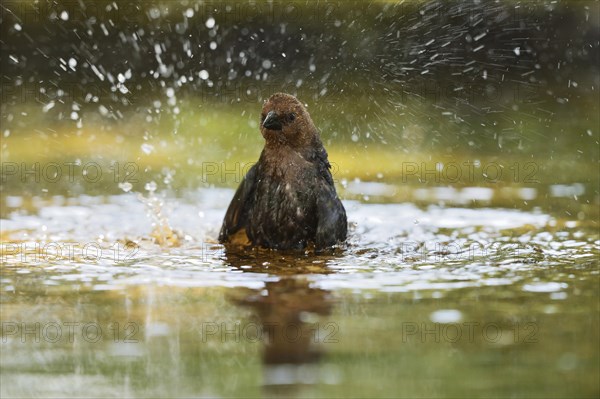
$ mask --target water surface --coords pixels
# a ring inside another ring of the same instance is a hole
[[[136,195],[56,197],[34,203],[31,211],[15,210],[2,220],[2,396],[288,396],[463,397],[467,396],[592,397],[598,393],[598,255],[600,242],[594,222],[545,212],[539,206],[529,210],[355,201],[344,201],[352,228],[347,246],[326,254],[226,250],[214,241],[232,190],[212,188],[168,198]],[[460,201],[460,196],[444,195],[445,201]]]

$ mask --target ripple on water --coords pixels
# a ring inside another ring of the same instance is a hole
[[[524,291],[533,292],[552,293],[561,291],[569,286],[567,283],[549,282],[541,282],[537,283],[526,284],[522,287]]]
[[[459,310],[453,309],[441,309],[431,313],[429,317],[432,322],[437,323],[455,323],[460,322],[462,318],[462,314]]]
[[[452,290],[466,287],[509,285],[521,280],[525,292],[561,293],[569,286],[565,283],[533,281],[534,271],[545,265],[560,263],[562,257],[592,262],[598,252],[599,240],[572,227],[558,231],[547,227],[556,225],[556,220],[544,213],[504,209],[472,209],[431,206],[424,209],[411,204],[367,204],[354,201],[345,202],[352,228],[347,248],[338,254],[313,256],[251,252],[238,256],[227,252],[216,240],[221,221],[233,191],[222,189],[205,189],[194,195],[176,199],[172,198],[155,201],[171,228],[177,233],[179,247],[158,246],[150,235],[158,220],[148,216],[149,208],[133,194],[102,198],[84,197],[80,202],[42,207],[36,214],[14,213],[2,221],[4,238],[3,258],[6,272],[2,281],[3,289],[15,286],[15,276],[27,274],[34,280],[87,287],[97,290],[111,290],[130,285],[149,284],[195,287],[210,286],[262,288],[266,282],[276,280],[280,274],[306,274],[316,287],[328,289],[373,289],[386,292],[425,290]],[[68,243],[73,253],[63,249]]]

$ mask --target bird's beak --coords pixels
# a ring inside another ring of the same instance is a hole
[[[274,111],[270,111],[266,116],[265,120],[263,122],[262,126],[267,129],[274,130],[282,130],[282,125],[277,115]]]

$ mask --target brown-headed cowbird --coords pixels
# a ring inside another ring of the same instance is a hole
[[[265,140],[265,145],[258,162],[249,170],[237,190],[225,216],[219,237],[219,242],[250,245],[275,249],[302,249],[313,245],[317,249],[323,249],[344,241],[347,234],[347,220],[345,210],[336,192],[326,151],[323,146],[318,131],[305,108],[294,96],[277,92],[267,100],[262,108],[260,130]]]

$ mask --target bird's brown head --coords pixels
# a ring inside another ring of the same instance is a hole
[[[262,134],[268,144],[278,145],[279,144],[291,146],[295,148],[299,148],[310,145],[318,134],[317,130],[304,106],[294,96],[283,93],[275,93],[264,104],[261,115],[260,128]]]

